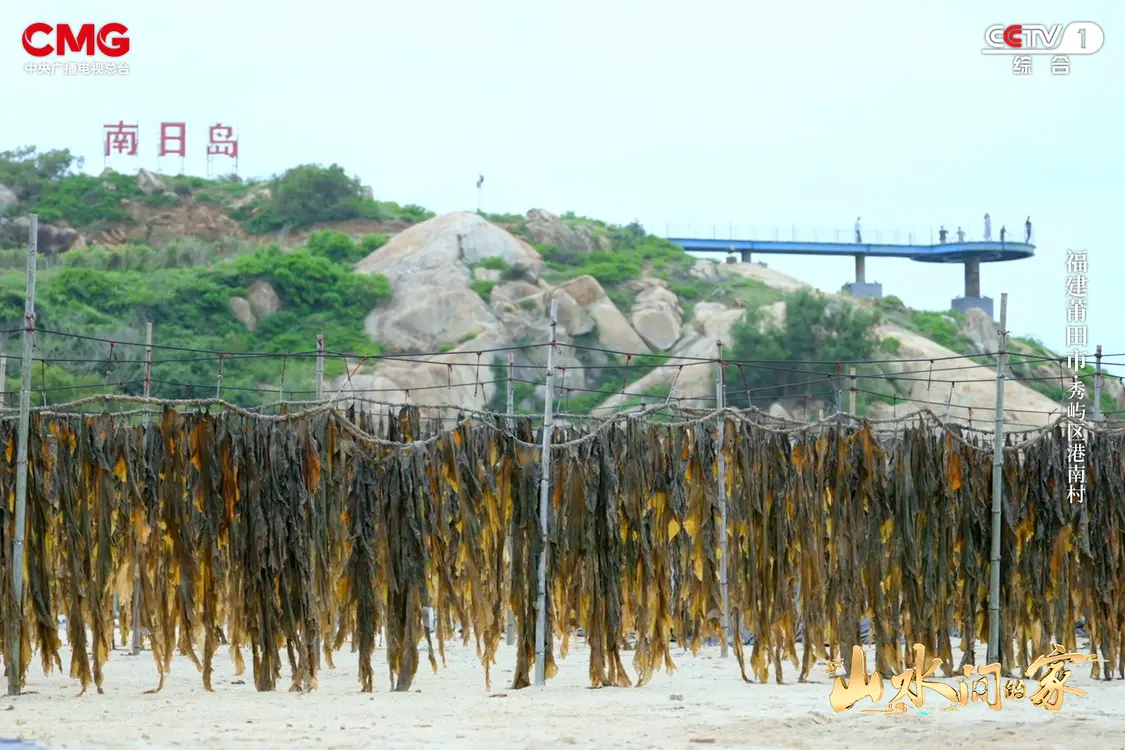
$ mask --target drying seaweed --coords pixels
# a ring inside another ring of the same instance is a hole
[[[177,651],[193,662],[211,691],[214,655],[226,644],[239,674],[249,665],[257,690],[275,690],[286,671],[290,690],[314,689],[322,663],[331,669],[345,647],[355,655],[361,691],[374,691],[376,636],[384,635],[390,690],[409,691],[425,649],[435,672],[452,637],[474,644],[489,686],[508,606],[514,613],[517,639],[512,687],[530,685],[538,602],[540,441],[529,419],[476,415],[446,429],[409,408],[380,414],[322,412],[278,419],[165,410],[145,427],[115,415],[32,417],[29,443],[26,567],[22,622],[15,622],[11,591],[16,429],[11,419],[0,424],[0,621],[22,644],[21,683],[37,650],[43,670],[62,669],[58,618],[65,617],[71,677],[102,692],[104,667],[114,645],[114,596],[122,642],[138,629],[155,662],[160,691]],[[908,423],[890,440],[880,438],[869,425],[835,425],[789,434],[729,415],[719,423],[656,424],[636,417],[608,426],[555,428],[550,465],[545,674],[555,675],[555,637],[565,656],[575,629],[585,633],[591,686],[644,686],[658,669],[674,670],[673,642],[693,651],[721,632],[721,521],[726,503],[728,599],[733,630],[753,634],[752,645],[733,644],[738,667],[745,680],[782,680],[786,661],[803,682],[819,660],[849,657],[867,617],[879,672],[888,677],[904,667],[903,643],[921,643],[953,672],[953,644],[960,644],[967,665],[987,631],[992,448],[970,431]],[[1125,437],[1094,432],[1088,444],[1086,505],[1067,501],[1064,435],[1058,430],[1005,452],[1002,545],[1002,662],[1005,673],[1021,669],[1056,640],[1073,651],[1080,619],[1102,661],[1092,664],[1094,676],[1125,678]],[[434,632],[425,627],[424,608],[436,611]]]

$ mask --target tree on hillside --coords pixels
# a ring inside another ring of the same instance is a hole
[[[294,228],[306,227],[318,222],[337,221],[355,218],[362,214],[363,203],[359,178],[349,177],[341,166],[334,164],[327,168],[311,164],[292,168],[271,183],[271,200],[248,222],[250,231],[257,233],[280,230],[285,227]]]
[[[25,146],[12,150],[0,152],[0,183],[10,188],[22,203],[32,203],[42,195],[48,183],[60,180],[67,176],[74,174],[74,169],[81,169],[84,163],[82,158],[74,156],[68,149],[54,150],[38,153],[36,146]]]
[[[755,360],[761,364],[744,363],[727,367],[724,373],[727,385],[727,405],[737,407],[765,404],[787,398],[803,398],[810,394],[825,400],[824,392],[845,386],[833,382],[836,361],[842,363],[843,374],[847,372],[847,361],[873,360],[880,345],[871,330],[878,320],[878,314],[841,301],[834,301],[815,291],[803,289],[786,296],[783,325],[768,320],[764,308],[751,309],[730,329],[733,340],[730,357],[736,360]]]

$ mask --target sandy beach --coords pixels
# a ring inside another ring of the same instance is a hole
[[[828,704],[831,681],[822,664],[806,684],[743,683],[733,656],[722,660],[718,648],[706,648],[696,656],[679,653],[674,675],[659,674],[642,689],[588,689],[586,649],[580,644],[559,665],[559,673],[545,688],[509,689],[515,650],[502,645],[493,671],[493,689],[488,691],[474,649],[454,644],[447,649],[447,666],[432,674],[424,659],[411,693],[389,693],[387,679],[377,680],[375,694],[359,694],[354,656],[346,650],[336,656],[337,669],[322,670],[319,689],[312,693],[257,693],[249,676],[237,677],[224,649],[216,660],[215,693],[205,692],[193,664],[179,656],[161,694],[145,695],[158,681],[150,652],[135,657],[117,649],[106,666],[105,695],[92,691],[77,699],[78,682],[58,673],[45,678],[35,660],[24,696],[0,699],[0,739],[18,737],[47,747],[80,750],[99,748],[328,748],[651,748],[737,747],[744,748],[860,748],[908,744],[914,748],[1082,748],[1125,748],[1125,681],[1091,681],[1088,664],[1077,666],[1069,684],[1087,691],[1085,696],[1066,695],[1063,711],[1052,714],[1023,700],[1007,702],[999,713],[978,702],[954,711],[941,711],[949,703],[932,692],[926,698],[927,714],[885,715],[850,711],[837,715]],[[377,650],[377,672],[385,673],[385,652]],[[881,707],[895,692],[887,683]]]

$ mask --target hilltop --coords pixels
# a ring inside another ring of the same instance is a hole
[[[671,356],[713,358],[722,339],[725,358],[778,361],[769,367],[732,366],[726,374],[731,405],[752,403],[783,417],[813,417],[833,401],[833,368],[802,363],[813,361],[883,360],[859,367],[860,376],[912,374],[913,380],[860,379],[857,411],[879,419],[951,402],[951,416],[982,423],[992,418],[994,363],[979,355],[996,350],[997,326],[984,314],[911,311],[893,296],[875,302],[820,293],[763,265],[702,261],[636,225],[622,226],[533,208],[524,215],[434,214],[420,207],[383,201],[338,166],[302,165],[270,180],[208,179],[150,173],[86,175],[69,152],[22,149],[0,154],[0,326],[18,329],[22,317],[27,213],[40,215],[39,327],[121,342],[110,365],[107,343],[43,334],[36,339],[43,362],[35,373],[36,401],[59,402],[98,392],[140,393],[141,351],[122,344],[142,340],[145,321],[153,322],[156,344],[224,352],[311,353],[321,333],[332,356],[325,368],[330,387],[388,401],[425,403],[504,409],[503,389],[490,382],[506,376],[501,356],[474,352],[547,340],[549,303],[558,301],[560,353],[560,399],[566,411],[612,409],[670,395],[692,406],[707,406],[714,393],[714,366],[667,367]],[[1040,342],[1014,338],[1007,420],[1013,424],[1042,425],[1073,377]],[[311,358],[233,358],[223,361],[223,397],[249,405],[277,399],[283,370],[287,397],[311,398],[314,366]],[[156,396],[213,396],[218,374],[217,357],[161,351],[153,371]],[[516,354],[518,409],[539,410],[544,352],[519,350]],[[430,353],[427,364],[369,358],[380,353]],[[1119,409],[1121,388],[1112,382],[1103,396],[1103,410]],[[18,363],[9,363],[7,391],[18,390]]]

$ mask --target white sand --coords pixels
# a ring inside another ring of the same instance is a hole
[[[979,703],[955,711],[897,716],[832,711],[828,698],[831,682],[821,665],[806,684],[745,684],[733,656],[724,662],[715,647],[694,656],[680,653],[674,675],[659,674],[641,689],[588,689],[586,650],[575,648],[545,689],[508,690],[514,649],[501,646],[490,695],[473,649],[453,645],[448,651],[448,666],[434,675],[424,660],[411,693],[389,693],[384,650],[376,651],[376,694],[359,694],[354,654],[338,653],[336,670],[323,670],[319,690],[310,694],[256,693],[249,675],[237,679],[224,649],[216,659],[215,693],[205,692],[194,666],[179,656],[162,694],[144,695],[158,681],[150,652],[134,658],[123,651],[114,651],[106,668],[105,694],[76,697],[77,682],[57,673],[45,678],[34,661],[25,696],[0,699],[0,738],[17,736],[55,748],[402,748],[539,748],[543,747],[640,748],[740,747],[745,748],[865,748],[877,745],[931,748],[1125,748],[1125,681],[1091,681],[1086,664],[1077,667],[1070,683],[1087,691],[1086,697],[1066,696],[1062,712],[1053,714],[1022,701],[1007,701],[999,714]],[[926,707],[936,710],[949,704],[937,695],[927,695]],[[881,707],[895,694],[888,682]],[[786,675],[791,682],[797,673],[787,665]]]

